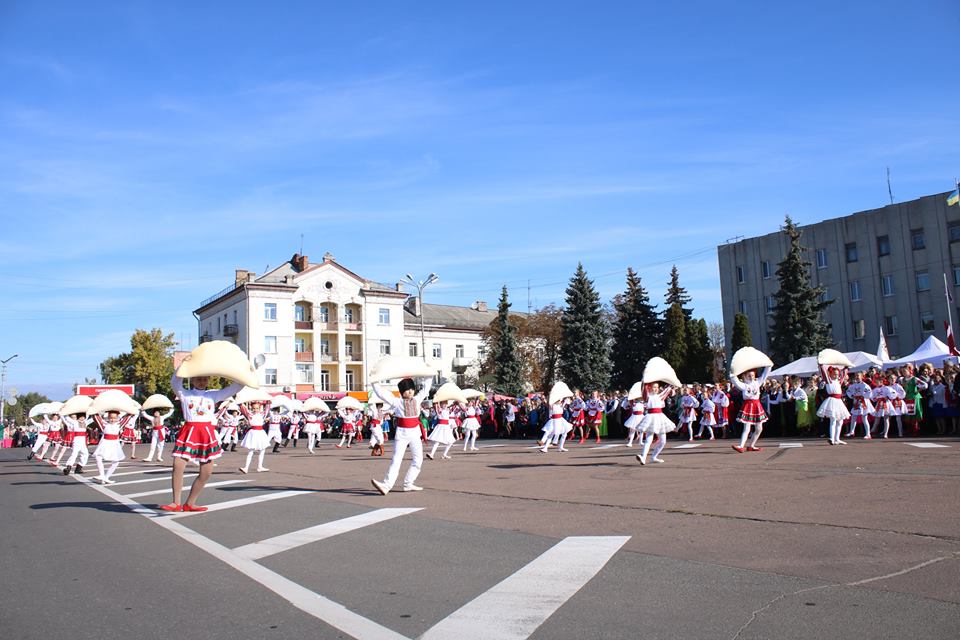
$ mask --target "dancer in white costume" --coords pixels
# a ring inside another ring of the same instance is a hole
[[[692,442],[694,439],[694,435],[692,425],[696,421],[697,415],[696,409],[701,405],[694,396],[691,387],[685,386],[682,391],[682,395],[680,399],[679,408],[680,412],[679,419],[678,431],[682,431],[685,427],[688,435],[688,440]]]
[[[46,453],[50,445],[50,432],[55,429],[59,429],[60,419],[52,420],[46,415],[42,415],[39,421],[33,418],[30,418],[31,423],[37,428],[37,438],[27,458],[29,460],[36,456],[38,460],[42,460]]]
[[[72,435],[71,436],[72,451],[71,454],[62,470],[63,474],[67,475],[72,471],[77,474],[82,474],[83,470],[83,466],[87,463],[89,456],[87,444],[87,426],[93,422],[93,418],[88,418],[85,413],[80,413],[73,415],[63,416],[63,420]]]
[[[661,390],[659,382],[652,382],[645,385],[643,398],[645,413],[638,428],[642,434],[642,452],[635,456],[642,466],[646,464],[647,456],[650,451],[653,441],[657,438],[657,445],[652,454],[652,461],[659,463],[664,462],[659,456],[665,446],[667,433],[676,431],[677,427],[663,412],[667,398],[674,394],[673,388],[669,386]]]
[[[230,445],[230,451],[235,451],[239,441],[239,437],[238,433],[240,424],[240,419],[241,415],[237,406],[229,400],[223,403],[217,414],[217,423],[219,427],[217,437],[224,451],[227,451],[226,447]]]
[[[315,453],[314,447],[322,436],[322,425],[319,412],[315,411],[306,411],[304,414],[305,421],[306,423],[303,430],[307,437],[308,443],[307,448],[309,453]]]
[[[477,418],[479,411],[477,404],[477,400],[474,398],[469,400],[467,405],[463,413],[463,419],[461,426],[464,442],[464,451],[478,451],[476,444],[477,435],[480,428],[480,424]]]
[[[719,383],[710,400],[714,403],[717,412],[715,412],[717,424],[721,429],[721,438],[726,439],[728,423],[728,414],[730,402],[729,396]]]
[[[277,453],[283,440],[282,433],[282,427],[283,413],[287,410],[283,407],[273,407],[268,416],[268,426],[267,437],[269,442],[274,442],[272,453]]]
[[[433,460],[437,450],[441,444],[446,445],[442,455],[442,459],[450,459],[449,452],[456,440],[451,422],[451,410],[447,401],[443,401],[437,404],[437,422],[427,439],[433,443],[433,447],[426,455],[429,459]]]
[[[370,432],[369,446],[371,450],[371,456],[383,456],[384,435],[382,426],[384,414],[380,407],[380,402],[373,401],[368,403],[367,414],[369,418]]]
[[[146,411],[141,412],[142,417],[149,421],[151,429],[151,438],[150,449],[147,457],[143,459],[146,462],[151,462],[156,451],[158,463],[163,461],[162,455],[167,433],[165,422],[173,413],[174,409],[170,408],[165,414],[158,409],[153,410],[152,414]]]
[[[398,385],[401,395],[399,400],[377,383],[373,383],[372,387],[376,396],[380,398],[387,406],[392,407],[395,419],[394,449],[389,468],[383,481],[371,480],[372,484],[381,494],[386,495],[393,487],[397,479],[406,449],[410,447],[412,460],[403,484],[403,491],[419,491],[423,488],[414,484],[420,472],[423,455],[422,441],[425,436],[419,418],[420,406],[429,393],[433,377],[424,377],[419,379],[421,386],[419,393],[416,392],[416,384],[413,379],[405,378]]]
[[[701,414],[700,427],[696,437],[701,438],[705,429],[708,433],[709,440],[715,440],[713,428],[717,424],[716,415],[716,406],[710,396],[705,394],[703,400],[700,404]]]
[[[634,440],[639,438],[639,443],[642,444],[643,438],[640,428],[645,412],[645,407],[643,401],[638,398],[631,403],[630,408],[630,414],[624,422],[624,425],[628,433],[628,437],[626,446],[632,448]]]
[[[346,441],[347,448],[351,448],[354,438],[357,436],[362,418],[362,411],[346,407],[342,407],[336,411],[342,420],[342,434],[340,442],[335,446],[341,449]]]
[[[863,439],[871,439],[869,416],[875,412],[871,400],[873,391],[871,387],[863,381],[861,372],[852,373],[853,381],[847,388],[846,394],[852,401],[851,419],[845,437],[854,437],[857,423],[862,420],[865,434]]]
[[[762,451],[761,447],[757,447],[757,442],[762,432],[764,423],[768,418],[760,402],[760,391],[770,372],[770,367],[764,367],[758,380],[755,369],[744,373],[744,382],[738,376],[730,375],[731,383],[741,391],[744,402],[737,419],[743,426],[739,447],[733,444],[732,448],[739,453],[746,451]],[[750,445],[745,446],[752,428],[754,429],[754,435]]]
[[[102,437],[93,454],[100,474],[96,479],[103,484],[111,484],[115,483],[110,478],[125,457],[120,439],[120,433],[135,416],[129,414],[112,411],[106,413],[106,417],[97,414],[92,417],[102,431]],[[110,467],[105,472],[104,461],[112,463]]]
[[[840,439],[843,421],[850,418],[851,414],[843,402],[843,390],[842,385],[846,381],[847,371],[846,367],[820,365],[821,374],[825,384],[825,389],[827,396],[818,409],[817,416],[829,420],[829,445],[847,444]]]
[[[566,407],[572,412],[576,403],[579,398],[575,395],[561,398],[553,398],[554,402],[550,406],[549,418],[542,429],[543,435],[538,443],[541,453],[547,453],[551,442],[558,447],[558,451],[563,452],[569,451],[564,446],[567,436],[573,429],[573,425],[564,418],[564,411]]]
[[[887,440],[890,427],[890,418],[895,416],[897,424],[899,437],[903,438],[903,425],[902,421],[903,401],[905,397],[905,392],[902,386],[897,383],[895,375],[888,375],[885,385],[877,387],[874,392],[875,417],[883,419],[883,425],[882,438]]]
[[[248,472],[254,453],[258,453],[258,465],[256,471],[261,472],[269,471],[263,464],[265,452],[270,444],[270,439],[264,431],[264,425],[271,411],[271,402],[262,403],[258,401],[250,403],[250,409],[244,403],[239,406],[240,410],[248,424],[248,430],[240,443],[241,447],[248,449],[245,465],[239,469],[244,475]]]

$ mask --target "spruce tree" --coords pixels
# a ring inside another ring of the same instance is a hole
[[[497,331],[497,337],[494,348],[495,376],[496,389],[505,395],[518,396],[524,392],[524,384],[523,367],[517,345],[517,328],[510,322],[509,311],[511,305],[508,301],[508,290],[504,284],[498,306]]]
[[[560,351],[560,367],[562,378],[569,386],[588,391],[595,390],[606,390],[610,381],[611,368],[610,355],[609,328],[604,318],[599,296],[581,263],[566,289],[566,305],[562,316],[563,339]]]
[[[790,247],[786,257],[779,264],[777,270],[779,289],[774,296],[775,304],[770,333],[770,355],[775,363],[785,364],[802,357],[815,354],[833,344],[831,325],[823,321],[823,312],[833,301],[820,301],[825,289],[821,287],[813,287],[810,281],[809,270],[811,262],[804,260],[803,253],[808,250],[799,244],[802,233],[787,215],[782,232],[789,238]]]
[[[687,336],[688,346],[687,361],[682,380],[705,383],[713,381],[714,373],[714,352],[710,344],[706,320],[702,318],[689,321]]]
[[[731,344],[731,355],[743,347],[748,346],[752,346],[752,337],[747,316],[741,313],[735,314],[734,323],[732,331]]]
[[[686,306],[692,299],[689,295],[684,287],[680,286],[679,281],[679,275],[677,267],[674,265],[671,270],[671,277],[665,297],[667,308],[677,303],[683,311],[685,320],[689,322],[692,318],[693,309]]]
[[[665,312],[662,356],[673,368],[682,377],[685,372],[689,348],[688,337],[688,325],[692,316],[692,310],[684,307],[691,299],[684,288],[680,286],[677,267],[673,266],[671,272],[671,278],[665,298],[667,308]]]
[[[613,329],[613,385],[624,390],[642,378],[643,369],[648,359],[659,354],[661,321],[649,300],[649,295],[642,285],[640,277],[631,268],[627,268],[626,290],[614,298],[613,303],[615,318]]]

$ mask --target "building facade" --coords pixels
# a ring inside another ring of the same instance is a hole
[[[368,280],[338,264],[329,253],[320,264],[310,264],[308,257],[296,254],[286,263],[259,277],[247,270],[236,270],[234,284],[204,301],[194,313],[199,323],[199,341],[230,340],[252,357],[262,353],[266,362],[259,370],[262,385],[270,391],[302,394],[360,392],[368,390],[366,372],[382,355],[421,355],[426,347],[428,360],[437,366],[437,380],[448,379],[463,385],[468,375],[475,374],[484,355],[481,334],[496,316],[480,301],[471,308],[424,304],[421,315],[418,297],[406,294],[401,284],[390,286]]]
[[[811,262],[810,275],[812,283],[826,288],[825,299],[833,300],[823,318],[832,325],[834,343],[840,351],[877,352],[881,326],[892,357],[907,355],[932,333],[945,341],[945,320],[958,318],[956,303],[960,294],[960,206],[947,207],[946,192],[800,227],[802,245],[809,249],[804,258]],[[789,239],[780,231],[718,246],[718,255],[724,323],[729,346],[735,314],[742,313],[748,318],[754,345],[761,350],[768,350],[775,294],[779,287],[776,270],[789,249]]]

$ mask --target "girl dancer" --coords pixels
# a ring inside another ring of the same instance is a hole
[[[709,440],[715,440],[714,436],[713,427],[717,424],[716,417],[716,406],[709,395],[705,394],[700,405],[701,413],[700,427],[696,438],[702,438],[704,429],[708,431]]]
[[[579,390],[574,390],[574,395],[572,400],[569,405],[569,410],[571,418],[570,422],[573,433],[572,438],[578,438],[581,445],[584,441],[584,427],[586,419],[585,413],[586,405],[582,397],[582,392]]]
[[[843,402],[842,387],[847,377],[847,368],[839,366],[818,365],[825,384],[825,389],[827,396],[821,404],[817,412],[818,416],[829,420],[829,445],[847,444],[840,439],[843,421],[849,418],[851,414]]]
[[[233,400],[222,403],[220,411],[217,415],[219,428],[218,437],[222,447],[226,452],[226,447],[230,445],[230,451],[235,451],[239,441],[240,412]]]
[[[403,491],[419,491],[423,488],[414,484],[420,472],[423,454],[422,445],[423,433],[419,417],[421,404],[428,394],[433,380],[432,376],[420,378],[421,390],[417,394],[415,381],[409,377],[401,380],[398,386],[401,396],[399,400],[375,382],[372,386],[374,392],[387,406],[392,408],[396,419],[396,429],[393,454],[390,465],[383,481],[371,480],[372,484],[382,495],[386,495],[392,488],[397,479],[406,449],[411,448],[411,464],[404,479]]]
[[[269,422],[267,434],[269,447],[269,442],[274,442],[273,453],[277,453],[283,440],[282,433],[282,414],[283,408],[279,407],[273,407],[269,412]]]
[[[631,403],[630,408],[630,416],[625,420],[624,425],[628,432],[627,447],[633,447],[634,440],[639,434],[641,446],[643,440],[642,433],[640,433],[640,427],[645,411],[644,402],[638,398]]]
[[[317,441],[321,438],[322,432],[321,428],[320,415],[318,411],[306,411],[304,414],[305,421],[304,432],[307,436],[308,442],[307,448],[310,455],[315,453],[314,447]]]
[[[249,428],[240,444],[241,447],[248,449],[245,465],[239,469],[241,473],[247,474],[255,451],[258,453],[258,465],[256,471],[261,472],[270,471],[263,466],[264,454],[271,441],[264,431],[264,424],[271,412],[271,402],[254,401],[248,410],[246,404],[240,404],[239,408],[246,420]]]
[[[37,437],[33,447],[28,455],[27,460],[33,459],[36,454],[38,460],[42,460],[46,453],[50,445],[49,439],[51,430],[59,428],[59,420],[55,421],[50,419],[47,415],[41,415],[39,421],[33,418],[29,418],[31,422],[37,430]]]
[[[335,446],[341,449],[346,441],[347,448],[350,448],[355,437],[356,437],[362,417],[362,413],[360,410],[347,407],[342,407],[337,410],[343,422],[342,427],[342,436],[340,442]]]
[[[142,417],[148,420],[151,427],[151,440],[150,449],[148,455],[144,460],[146,462],[152,462],[154,453],[156,450],[158,463],[163,461],[162,454],[165,442],[167,431],[165,426],[165,422],[173,413],[175,409],[170,409],[165,413],[161,413],[161,409],[154,409],[152,415],[146,411],[141,412]]]
[[[550,406],[550,413],[549,418],[542,429],[543,433],[542,439],[537,444],[542,446],[539,450],[543,453],[547,453],[552,440],[554,445],[558,444],[558,451],[565,452],[569,450],[563,447],[568,433],[570,433],[573,427],[564,417],[564,413],[565,405],[570,404],[570,397],[554,398]]]
[[[433,460],[436,452],[440,444],[444,444],[445,448],[441,458],[446,459],[450,459],[449,452],[451,448],[456,441],[451,424],[450,411],[447,401],[443,401],[437,404],[437,421],[427,440],[434,443],[432,449],[426,455],[429,459]]]
[[[120,439],[120,434],[127,426],[134,416],[130,414],[123,413],[116,411],[108,411],[105,419],[99,414],[94,414],[93,419],[101,429],[103,434],[99,443],[93,454],[100,474],[96,479],[103,484],[112,484],[116,481],[110,480],[110,476],[115,472],[120,463],[125,457]],[[105,473],[103,461],[112,463]]]
[[[770,371],[770,367],[764,367],[758,380],[754,369],[743,373],[745,380],[741,381],[738,376],[731,375],[731,383],[741,391],[744,403],[737,420],[742,423],[743,427],[739,446],[731,447],[739,453],[746,451],[763,451],[756,444],[762,432],[764,423],[768,418],[759,400],[761,389]],[[751,431],[752,426],[755,430],[754,436],[749,447],[744,448]]]
[[[593,391],[589,400],[585,403],[586,411],[586,420],[588,427],[586,438],[589,438],[592,433],[596,432],[596,443],[600,444],[600,430],[605,412],[605,404],[598,391]],[[581,437],[580,443],[582,444],[585,438]]]
[[[479,451],[475,445],[480,425],[477,417],[478,413],[477,400],[474,398],[469,400],[466,408],[463,413],[464,417],[461,426],[463,432],[464,442],[464,451]]]
[[[886,380],[886,384],[877,388],[875,392],[876,407],[875,416],[883,419],[883,427],[882,438],[887,440],[890,426],[890,417],[896,417],[899,437],[903,438],[903,425],[901,416],[905,394],[903,387],[898,384],[894,375],[890,373]]]
[[[726,439],[727,435],[728,417],[730,401],[729,396],[724,389],[722,384],[718,384],[711,398],[716,408],[716,421],[721,430],[721,438]]]
[[[371,456],[383,456],[383,451],[384,435],[382,426],[383,418],[383,413],[381,412],[379,399],[371,398],[368,404],[367,412],[369,417],[370,431],[370,442]]]
[[[652,382],[644,385],[643,400],[646,411],[638,429],[642,432],[642,452],[635,456],[642,466],[646,464],[647,456],[655,439],[657,439],[657,445],[653,452],[652,461],[659,463],[665,462],[659,456],[666,444],[666,433],[676,431],[677,427],[663,412],[667,398],[673,395],[673,387],[667,386],[661,390],[659,382]]]
[[[853,382],[848,386],[846,393],[847,397],[851,398],[853,403],[853,408],[851,412],[851,417],[846,437],[854,437],[858,419],[863,422],[865,432],[864,439],[871,439],[869,415],[875,412],[870,400],[873,392],[870,386],[863,382],[861,373],[857,372],[852,374],[853,378]]]
[[[136,416],[134,419],[130,420],[124,427],[120,435],[121,449],[124,444],[131,444],[131,459],[136,459],[135,452],[136,443],[138,439],[138,434],[135,428],[137,421]]]
[[[691,392],[690,386],[685,385],[682,390],[682,394],[679,404],[680,413],[679,422],[680,422],[679,429],[681,431],[686,428],[688,435],[688,439],[691,443],[694,439],[694,434],[692,429],[692,425],[696,420],[697,415],[696,410],[700,405]]]
[[[87,432],[87,425],[93,422],[92,418],[88,418],[85,413],[79,413],[72,415],[67,415],[63,416],[63,420],[70,432],[72,449],[71,454],[62,470],[64,475],[68,475],[72,470],[77,474],[82,474],[83,470],[83,466],[87,463],[89,456],[86,440]]]

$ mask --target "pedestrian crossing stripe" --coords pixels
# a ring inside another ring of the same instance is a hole
[[[803,447],[803,443],[779,443],[779,448],[801,448]]]
[[[679,445],[671,448],[678,449],[689,449],[696,448],[702,446],[700,443],[689,443],[685,444]]]
[[[911,447],[921,448],[949,448],[949,445],[945,445],[941,444],[924,442],[918,442],[916,443],[904,443]]]

